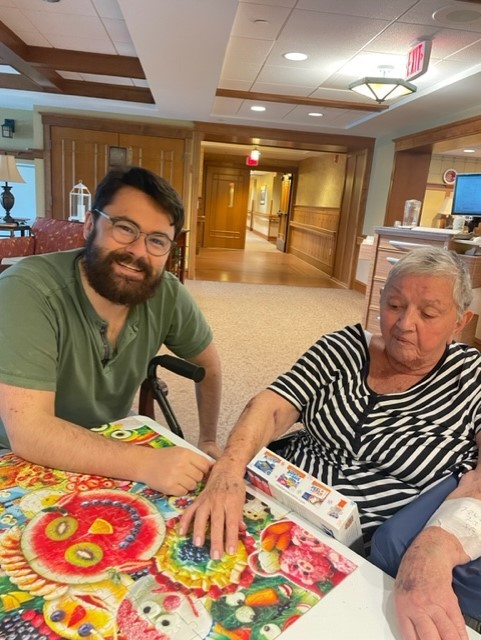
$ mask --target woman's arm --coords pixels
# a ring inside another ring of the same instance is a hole
[[[446,508],[450,509],[455,504],[463,505],[462,499],[472,498],[479,502],[479,510],[481,514],[481,462],[478,454],[478,463],[476,469],[465,474],[461,479],[457,487],[447,498],[436,513],[441,514],[439,519],[434,515],[432,519],[410,545],[403,558],[396,579],[396,608],[404,640],[417,640],[418,636],[424,640],[465,640],[467,637],[464,620],[456,597],[452,588],[452,572],[455,566],[469,562],[472,558],[468,555],[469,547],[463,541],[463,525],[460,529],[449,514],[441,515]],[[479,451],[481,444],[481,433],[476,439]],[[481,551],[481,521],[480,519],[479,546]],[[473,539],[476,545],[476,536],[473,529]],[[452,503],[456,498],[462,502]],[[451,532],[457,530],[457,535]]]
[[[180,532],[185,533],[193,520],[193,543],[200,547],[204,542],[206,529],[210,524],[211,557],[221,558],[225,547],[230,554],[236,551],[239,530],[242,526],[242,514],[245,498],[244,477],[247,465],[259,450],[287,431],[299,419],[299,412],[287,401],[272,391],[266,389],[249,401],[238,420],[229,437],[224,451],[212,469],[207,484],[200,496],[186,511],[180,520]]]

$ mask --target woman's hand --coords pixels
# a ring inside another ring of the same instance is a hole
[[[452,588],[452,573],[454,565],[459,564],[457,542],[452,536],[438,527],[428,527],[419,534],[405,553],[396,577],[395,590],[395,603],[398,620],[403,640],[467,640],[468,636],[457,598]]]
[[[245,486],[243,478],[221,463],[217,463],[213,468],[205,488],[192,505],[188,507],[180,519],[179,529],[180,535],[185,535],[193,522],[192,540],[196,546],[202,546],[205,541],[207,530],[210,526],[210,554],[213,559],[221,559],[225,548],[229,554],[233,555],[237,548],[239,530],[244,529],[242,517],[245,498]]]

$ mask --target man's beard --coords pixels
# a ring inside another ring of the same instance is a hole
[[[88,237],[83,255],[83,263],[85,274],[90,285],[98,294],[114,303],[131,307],[143,303],[154,295],[160,284],[163,274],[158,275],[154,273],[150,265],[143,258],[135,259],[130,253],[123,251],[114,251],[106,252],[94,245],[95,237],[95,232]],[[112,266],[115,262],[134,267],[144,273],[144,280],[130,280],[126,277],[115,273]]]

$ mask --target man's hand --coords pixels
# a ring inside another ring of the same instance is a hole
[[[210,537],[211,541],[210,554],[213,559],[220,559],[226,549],[229,554],[234,554],[237,548],[239,530],[244,528],[242,517],[243,508],[245,500],[245,486],[243,478],[218,463],[213,469],[205,488],[192,505],[185,511],[180,520],[179,531],[182,536],[186,534],[193,520],[193,533],[192,537],[195,545],[201,547],[204,543],[207,529],[210,524]]]
[[[147,447],[141,447],[145,452],[145,459],[142,469],[142,481],[150,487],[167,495],[176,496],[184,495],[196,488],[198,482],[202,481],[208,474],[213,463],[203,456],[189,449],[179,446],[155,449]]]
[[[403,640],[467,640],[468,636],[457,598],[451,586],[453,567],[459,563],[459,555],[464,553],[457,540],[450,534],[437,527],[428,527],[419,534],[405,553],[396,578],[395,589],[395,602],[398,620]],[[464,554],[466,563],[470,559]]]

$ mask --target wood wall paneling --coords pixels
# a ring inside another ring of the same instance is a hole
[[[333,271],[337,231],[339,224],[339,210],[320,207],[294,206],[289,224],[288,252],[298,257],[331,276]]]
[[[112,147],[126,150],[125,156],[127,164],[142,166],[151,170],[167,179],[183,198],[184,178],[184,153],[185,141],[181,139],[118,133],[59,126],[52,126],[49,131],[50,143],[50,169],[48,173],[50,189],[47,199],[47,213],[51,218],[69,218],[69,197],[71,189],[81,180],[93,195],[99,183],[110,168],[110,151]]]
[[[388,197],[387,208],[384,223],[385,226],[393,226],[395,221],[402,221],[405,201],[409,199],[414,199],[423,201],[429,174],[429,170],[431,159],[431,151],[405,150],[407,151],[397,151],[395,155],[393,167],[390,193]]]

